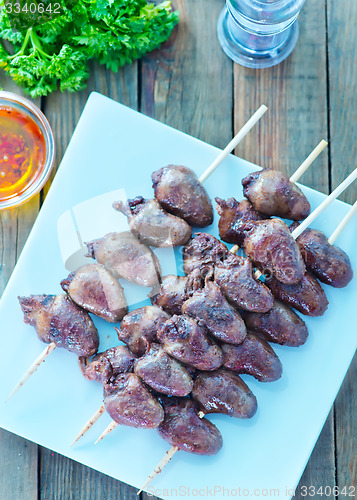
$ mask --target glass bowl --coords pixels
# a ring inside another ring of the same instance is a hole
[[[35,127],[38,128],[41,135],[41,141],[44,145],[44,160],[33,168],[22,188],[19,192],[4,194],[1,189],[1,176],[0,179],[0,210],[17,206],[26,202],[41,190],[48,179],[54,164],[55,156],[55,148],[53,134],[51,128],[47,119],[38,107],[26,98],[10,92],[4,91],[0,91],[0,108],[10,110],[19,113],[29,120],[35,123]]]

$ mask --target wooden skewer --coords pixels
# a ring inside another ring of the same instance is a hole
[[[319,155],[328,144],[326,140],[321,140],[317,147],[315,148],[305,160],[290,177],[290,181],[294,183],[298,181],[299,179],[311,165],[313,162]],[[235,254],[236,254],[239,249],[239,245],[234,245],[230,251]],[[258,277],[262,275],[260,273]]]
[[[95,442],[94,444],[96,444],[100,441],[116,428],[119,424],[113,420],[99,437]]]
[[[289,180],[294,183],[298,181],[298,180],[303,174],[310,166],[313,162],[319,155],[327,145],[328,144],[325,140],[321,140],[319,144],[318,145],[300,166],[292,175]]]
[[[141,495],[140,494],[157,475],[161,473],[164,468],[170,461],[175,454],[180,449],[176,446],[172,446],[165,454],[165,455],[162,459],[157,465],[149,476],[147,480],[137,493],[137,495]]]
[[[72,446],[90,429],[98,419],[102,416],[105,411],[105,408],[103,403],[100,407],[87,422],[83,427],[80,432],[70,446]]]
[[[357,200],[337,227],[328,240],[328,242],[332,245],[334,244],[336,240],[344,229],[351,219],[357,212]]]
[[[296,239],[316,218],[353,182],[357,179],[357,168],[327,197],[299,226],[292,232],[292,236]]]
[[[137,493],[137,495],[139,495],[157,475],[161,473],[165,466],[168,464],[175,454],[175,453],[179,451],[179,447],[178,447],[174,445],[165,453],[165,455],[152,472],[148,477],[147,481],[145,483],[140,489]],[[198,414],[199,418],[201,419],[205,417],[205,413],[203,411],[199,411]]]
[[[17,392],[37,369],[38,369],[42,362],[44,362],[48,355],[56,348],[56,344],[53,342],[51,342],[31,365],[26,372],[21,378],[16,386],[5,402],[8,402],[11,397]]]
[[[268,109],[266,105],[262,105],[252,116],[225,148],[213,162],[200,177],[199,180],[202,183],[209,177],[224,159],[228,156],[247,134],[265,113]]]

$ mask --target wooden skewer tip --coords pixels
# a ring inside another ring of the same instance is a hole
[[[105,408],[103,404],[93,415],[87,422],[83,427],[80,432],[70,446],[72,447],[80,438],[84,436],[84,435],[95,423],[103,414],[105,412]]]
[[[310,154],[300,166],[292,175],[289,180],[294,183],[298,181],[298,180],[303,174],[311,165],[320,154],[323,150],[328,144],[326,140],[321,140],[319,144],[317,146]]]
[[[118,422],[112,421],[104,431],[95,442],[94,444],[96,445],[98,443],[105,437],[110,433],[120,424],[116,423]]]
[[[202,183],[209,177],[220,164],[235,148],[260,119],[268,109],[266,105],[262,105],[251,117],[228,144],[220,153],[218,156],[199,178],[199,181]]]
[[[6,400],[5,403],[9,401],[14,394],[18,391],[33,374],[45,360],[50,353],[56,348],[56,344],[52,341],[36,359],[21,378],[11,393]]]
[[[332,246],[345,228],[354,215],[357,213],[357,200],[354,204],[338,225],[328,240]]]
[[[150,483],[157,475],[161,473],[164,468],[170,461],[175,454],[180,449],[176,446],[172,446],[165,454],[163,458],[158,464],[150,475],[145,483],[140,489],[137,493],[137,495],[141,495],[140,494]]]
[[[357,179],[357,168],[326,198],[299,226],[291,233],[294,239],[295,239],[316,219],[336,198],[351,184]]]

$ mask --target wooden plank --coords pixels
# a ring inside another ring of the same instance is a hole
[[[333,444],[334,442],[334,415],[332,409],[322,431],[303,474],[296,490],[294,500],[303,500],[307,498],[325,498],[325,495],[318,495],[317,492],[320,488],[324,492],[326,487],[331,487],[335,486],[335,460],[334,458],[335,452]]]
[[[107,476],[57,454],[43,448],[41,454],[41,466],[40,489],[39,500],[111,500],[115,499],[126,500],[137,500],[136,489]]]
[[[25,498],[31,500],[37,500],[37,461],[38,449],[37,445],[3,430],[0,430],[0,498],[15,500],[21,500]],[[8,281],[20,253],[30,231],[39,209],[39,195],[21,207],[0,212],[0,297]],[[23,95],[22,89],[15,85],[9,77],[1,71],[0,76],[0,88]],[[41,104],[38,99],[35,104]]]
[[[235,65],[234,70],[235,124],[236,130],[260,104],[265,103],[269,109],[259,126],[255,127],[239,148],[239,156],[265,167],[277,169],[292,174],[322,138],[326,140],[328,135],[327,116],[327,96],[325,14],[321,6],[321,0],[310,0],[304,6],[299,18],[300,33],[298,43],[289,58],[276,67],[259,70],[248,69]],[[325,150],[309,170],[301,177],[301,182],[323,192],[328,192],[328,156]]]
[[[328,139],[327,88],[327,77],[325,13],[320,0],[312,0],[306,2],[299,18],[300,33],[298,43],[290,57],[278,66],[262,70],[253,70],[234,65],[235,126],[236,130],[260,104],[264,103],[270,108],[267,114],[239,147],[239,156],[265,167],[278,169],[291,175],[321,139]],[[297,489],[296,498],[300,500],[304,499],[302,487],[325,485],[333,487],[335,483],[334,440],[334,422],[332,413],[327,421]],[[301,182],[327,194],[329,187],[329,168],[328,155],[325,150],[301,179]]]
[[[356,143],[357,129],[357,66],[352,62],[357,50],[357,34],[355,28],[357,21],[357,4],[348,0],[342,0],[338,2],[327,0],[329,75],[330,140],[331,144],[331,185],[334,189],[356,166],[357,145]],[[356,495],[357,481],[357,405],[356,401],[357,385],[357,357],[355,356],[338,396],[335,405],[336,447],[336,461],[337,481],[340,491],[339,499],[347,498],[342,492],[344,487],[347,487],[347,492]],[[354,203],[357,197],[357,186],[355,182],[340,198],[349,203]],[[354,487],[354,492],[348,489]]]
[[[347,498],[341,491],[346,486],[347,492],[353,499],[353,494],[357,496],[357,404],[356,391],[357,369],[357,354],[354,359],[346,376],[343,384],[336,400],[335,407],[336,435],[336,454],[337,476],[337,483],[340,489],[340,499]],[[354,491],[349,489],[354,487]]]
[[[58,167],[90,92],[98,91],[137,110],[138,89],[137,84],[137,62],[115,74],[108,71],[96,64],[91,65],[91,74],[86,90],[76,93],[63,93],[57,92],[46,98],[43,109],[53,129],[54,133],[57,153],[56,168]],[[136,498],[136,490],[122,483],[41,447],[40,456],[39,498],[45,500],[53,499],[60,500],[111,500],[116,497],[127,500]],[[51,179],[44,190],[46,195]]]
[[[141,94],[142,112],[171,126],[219,147],[224,147],[231,138],[232,130],[232,64],[221,51],[216,36],[216,22],[223,3],[215,0],[175,0],[175,7],[180,11],[180,24],[165,46],[147,56],[142,63],[142,90]]]
[[[353,61],[357,50],[357,33],[355,28],[357,21],[357,3],[346,0],[334,1],[328,0],[328,43],[329,65],[329,97],[330,119],[331,155],[331,178],[332,188],[336,187],[356,166],[357,146],[357,68]],[[339,199],[352,203],[356,200],[357,188],[356,183]]]

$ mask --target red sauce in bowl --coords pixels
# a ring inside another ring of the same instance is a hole
[[[0,106],[0,199],[4,200],[23,193],[36,179],[41,172],[45,164],[46,158],[46,145],[44,136],[39,126],[32,117],[10,106]]]

